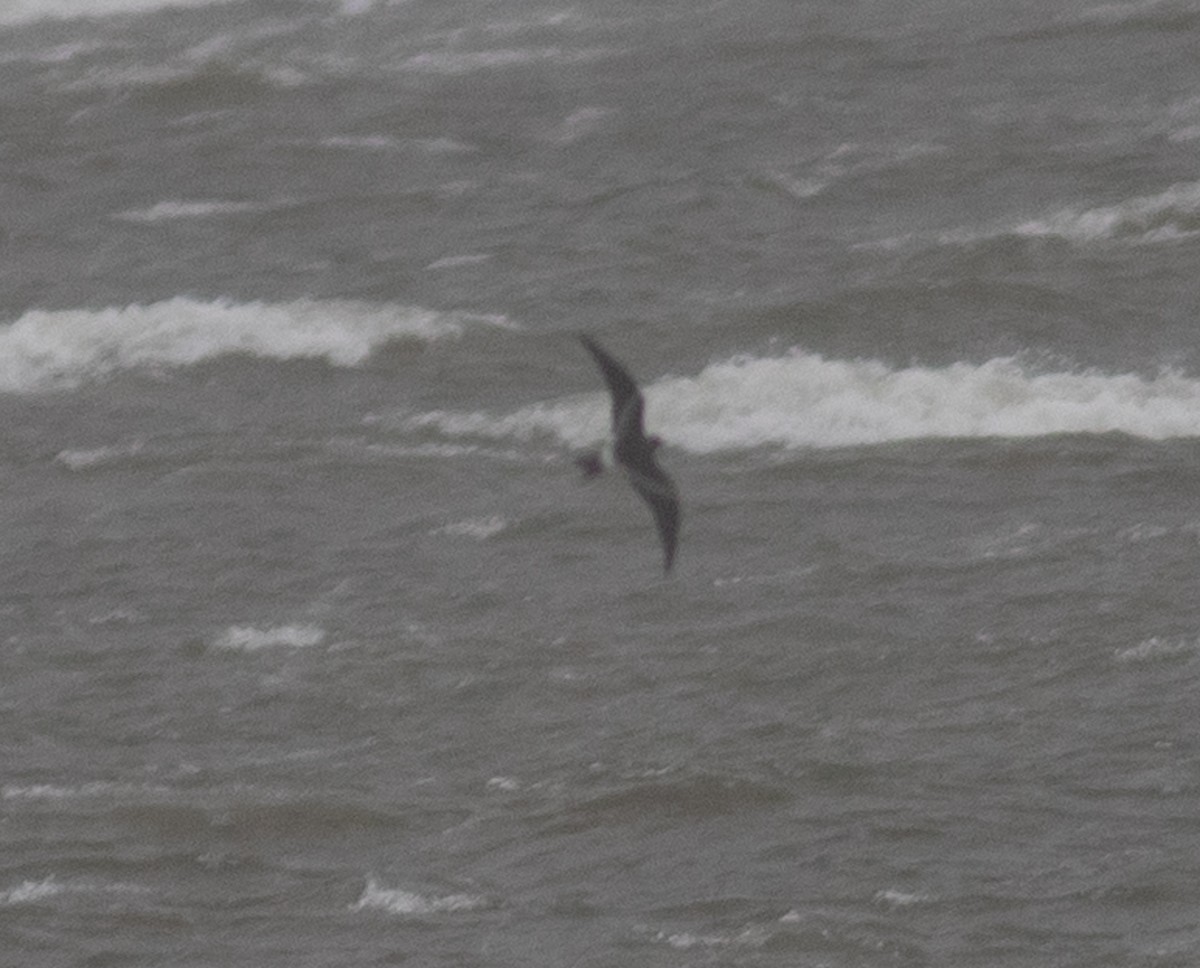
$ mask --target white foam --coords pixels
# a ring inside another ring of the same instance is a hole
[[[162,221],[195,218],[204,218],[243,213],[261,210],[263,206],[257,203],[216,200],[165,200],[148,207],[123,211],[115,214],[111,217],[120,220],[147,224]]]
[[[911,233],[860,244],[863,249],[895,249],[932,242],[949,246],[961,246],[1014,237],[1030,239],[1060,239],[1076,245],[1107,243],[1146,245],[1169,243],[1193,239],[1200,235],[1200,181],[1173,184],[1159,193],[1135,196],[1112,204],[1092,206],[1079,205],[1057,208],[1040,215],[1014,222],[1010,221],[979,227],[964,227],[938,233],[932,236]],[[1183,134],[1179,140],[1186,140],[1193,135]]]
[[[929,894],[917,892],[906,892],[895,889],[885,889],[876,892],[874,899],[876,903],[894,909],[908,907],[927,902],[931,899]]]
[[[584,106],[571,113],[550,132],[547,140],[558,145],[568,145],[595,133],[616,113],[614,109],[601,106]]]
[[[446,75],[459,75],[546,63],[561,65],[567,65],[592,61],[608,56],[610,52],[600,49],[568,49],[552,46],[548,47],[530,47],[494,48],[476,51],[447,49],[421,52],[406,59],[401,65],[404,70],[425,74]]]
[[[751,176],[750,183],[762,189],[782,194],[803,201],[820,194],[834,185],[847,179],[871,175],[897,167],[902,167],[945,150],[942,146],[928,142],[867,144],[843,142],[819,157],[767,168]]]
[[[651,940],[656,943],[662,943],[679,950],[688,950],[696,948],[759,948],[769,943],[773,936],[771,929],[762,925],[751,925],[739,931],[730,933],[720,932],[703,933],[688,931],[680,931],[676,932],[660,931],[654,934]]]
[[[55,461],[73,471],[82,471],[123,461],[140,453],[144,445],[143,441],[135,440],[128,443],[111,445],[86,449],[66,449],[56,454]]]
[[[921,438],[1034,437],[1055,434],[1100,434],[1118,432],[1154,440],[1200,436],[1200,381],[1170,370],[1151,377],[1090,371],[1041,371],[1012,358],[998,358],[980,364],[958,363],[943,367],[895,367],[873,360],[833,360],[798,350],[783,356],[762,358],[745,357],[710,365],[694,377],[666,377],[645,386],[647,427],[672,445],[700,454],[764,447],[792,448],[870,445]],[[571,446],[586,446],[608,435],[608,402],[602,392],[534,404],[506,414],[434,411],[406,419],[407,429],[433,429],[452,438],[524,439],[552,435]]]
[[[7,784],[0,789],[0,798],[7,800],[58,800],[76,797],[81,794],[81,789],[76,787],[69,787],[53,784]]]
[[[490,254],[484,253],[474,253],[440,258],[424,267],[429,270],[436,270],[483,264],[492,258]]]
[[[357,366],[385,343],[402,338],[430,341],[461,335],[465,322],[508,327],[507,321],[484,316],[464,316],[409,307],[344,300],[324,301],[304,299],[288,303],[237,303],[230,300],[201,301],[183,296],[161,302],[99,309],[31,310],[0,331],[0,392],[21,393],[74,385],[131,368],[193,365],[225,354],[242,353],[277,360],[321,358],[336,366]]]
[[[142,885],[124,882],[113,882],[88,878],[74,878],[63,883],[52,875],[40,880],[26,880],[8,889],[0,889],[0,906],[30,904],[67,894],[78,895],[102,895],[113,897],[149,894],[150,889]]]
[[[73,786],[66,786],[58,784],[7,784],[0,788],[0,799],[32,802],[105,797],[143,797],[147,795],[160,796],[169,794],[169,789],[161,786],[118,783],[102,781],[93,781]]]
[[[274,647],[303,648],[319,645],[325,640],[326,634],[324,629],[310,624],[290,624],[263,628],[248,626],[231,626],[214,640],[214,644],[217,648],[238,651],[252,652]]]
[[[486,517],[467,519],[450,523],[434,529],[431,534],[442,534],[472,538],[479,541],[483,541],[503,531],[508,525],[506,519],[498,514]]]
[[[377,910],[404,916],[417,916],[478,910],[489,906],[487,899],[476,895],[465,894],[429,895],[400,889],[384,888],[373,878],[369,878],[362,894],[356,903],[351,906],[352,911]]]
[[[1015,223],[1001,224],[978,229],[958,229],[940,234],[936,240],[945,245],[960,245],[1012,236],[1037,239],[1058,238],[1077,244],[1112,242],[1150,244],[1180,241],[1200,235],[1197,218],[1200,213],[1200,181],[1176,184],[1157,194],[1138,196],[1111,205],[1091,206],[1069,206]],[[922,240],[917,236],[910,235],[877,242],[876,247],[893,248]]]
[[[7,0],[0,4],[0,23],[13,24],[48,18],[65,19],[86,17],[90,18],[123,14],[147,13],[162,9],[206,6],[232,2],[234,0]]]
[[[1155,636],[1146,639],[1134,646],[1116,650],[1114,654],[1115,660],[1121,664],[1152,662],[1193,654],[1197,651],[1197,641],[1176,638],[1168,639]]]
[[[383,150],[393,150],[402,146],[402,141],[390,135],[363,135],[359,136],[333,136],[323,139],[320,143],[322,147],[337,149],[378,151]]]
[[[1196,224],[1196,217],[1200,212],[1200,181],[1176,184],[1157,194],[1133,197],[1117,204],[1086,208],[1066,208],[1042,217],[1020,223],[1013,230],[1014,234],[1025,236],[1058,236],[1071,241],[1084,243],[1114,239],[1124,239],[1148,243],[1184,239],[1200,234],[1200,228]]]
[[[5,890],[0,890],[0,906],[16,905],[36,902],[60,894],[64,891],[64,887],[51,876],[39,881],[26,880],[20,884]]]

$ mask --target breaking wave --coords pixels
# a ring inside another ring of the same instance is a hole
[[[785,356],[766,358],[745,357],[712,364],[694,377],[665,377],[645,388],[648,425],[671,444],[699,454],[764,447],[790,448],[859,446],[922,438],[1038,437],[1047,435],[1121,433],[1154,440],[1200,436],[1200,380],[1169,370],[1152,377],[1091,371],[1043,372],[1009,356],[977,364],[961,362],[944,367],[896,367],[874,360],[835,360],[797,350]],[[455,438],[532,438],[549,435],[578,448],[606,437],[609,417],[607,400],[599,393],[534,404],[506,414],[436,411],[408,417],[403,422],[407,429],[430,430]]]
[[[912,245],[970,246],[1008,239],[1037,241],[1056,240],[1079,246],[1099,244],[1151,245],[1191,240],[1200,235],[1200,181],[1176,183],[1157,193],[1130,197],[1113,203],[1097,205],[1082,204],[1063,206],[1032,217],[986,225],[955,228],[929,236],[913,233],[861,244],[861,248],[897,249]],[[1171,137],[1176,140],[1192,140],[1196,135],[1195,126],[1186,126]]]
[[[1056,236],[1074,242],[1084,243],[1109,240],[1123,240],[1143,243],[1166,242],[1194,237],[1200,233],[1200,181],[1173,185],[1158,194],[1136,197],[1111,205],[1091,207],[1065,208],[1047,216],[1022,222],[1012,229],[1014,235],[1029,237]]]
[[[481,896],[461,893],[445,894],[426,894],[400,889],[383,887],[373,877],[368,880],[361,896],[351,907],[353,911],[376,910],[400,916],[421,916],[479,910],[491,906],[487,898]]]
[[[1058,239],[1077,245],[1101,243],[1121,243],[1145,245],[1174,242],[1200,236],[1200,181],[1174,184],[1159,193],[1132,197],[1112,204],[1066,206],[1035,217],[981,229],[960,229],[944,233],[937,239],[942,245],[971,244],[1001,238],[1036,239]],[[886,245],[902,243],[908,239],[892,239]]]
[[[287,303],[237,303],[226,300],[207,301],[178,297],[158,303],[99,309],[31,310],[0,331],[0,392],[23,393],[68,387],[138,367],[176,367],[192,365],[229,354],[246,354],[272,360],[323,359],[335,366],[352,367],[362,363],[376,350],[390,341],[405,339],[426,342],[459,336],[468,322],[505,326],[504,321],[408,307],[346,300],[324,301],[305,299]]]
[[[289,648],[304,648],[319,645],[325,641],[326,633],[324,629],[310,624],[293,624],[266,628],[247,626],[231,626],[213,641],[217,649],[245,652],[254,652],[264,649],[280,647]]]
[[[0,23],[21,23],[46,18],[69,19],[74,18],[146,13],[171,8],[198,7],[232,2],[232,0],[10,0],[0,6]]]
[[[147,224],[171,220],[214,217],[226,215],[250,213],[260,210],[262,206],[249,202],[217,200],[166,200],[147,207],[127,210],[115,214],[113,218],[124,221]]]

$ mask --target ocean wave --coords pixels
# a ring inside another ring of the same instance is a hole
[[[122,462],[141,453],[145,443],[140,439],[131,442],[84,449],[64,449],[55,456],[55,461],[73,471],[83,471]]]
[[[1171,0],[1125,0],[1125,2],[1104,2],[1065,12],[1055,17],[1049,25],[1012,34],[1009,39],[1038,41],[1059,40],[1077,35],[1127,33],[1134,30],[1184,32],[1194,27],[1200,12],[1188,5]]]
[[[132,92],[159,105],[194,115],[203,111],[216,111],[246,105],[260,96],[310,83],[312,76],[296,67],[248,61],[240,66],[235,66],[240,56],[232,50],[222,59],[198,59],[185,56],[158,62],[97,67],[84,71],[80,77],[64,82],[62,90],[68,93],[118,90]]]
[[[1008,240],[1057,240],[1078,246],[1100,244],[1155,245],[1189,240],[1200,236],[1200,181],[1175,183],[1158,193],[1134,196],[1111,204],[1062,206],[1018,221],[1001,221],[983,226],[960,227],[932,234],[910,233],[857,244],[856,248],[891,250],[925,246],[969,247]],[[1200,126],[1185,123],[1169,136],[1174,140],[1190,140],[1199,136]]]
[[[1144,640],[1133,646],[1117,649],[1114,653],[1115,660],[1119,663],[1125,664],[1155,662],[1183,657],[1188,658],[1194,656],[1200,647],[1200,643],[1196,640],[1184,638],[1165,638],[1154,636]]]
[[[40,881],[27,880],[11,888],[0,890],[0,906],[7,906],[33,903],[59,895],[64,891],[64,887],[52,877],[48,877]]]
[[[214,647],[221,649],[234,651],[253,652],[273,647],[304,648],[319,645],[326,639],[326,631],[318,626],[308,624],[291,624],[264,628],[249,626],[232,626],[220,634],[214,641]]]
[[[206,6],[233,2],[233,0],[10,0],[0,6],[0,24],[16,24],[42,19],[68,19],[146,13],[162,9]]]
[[[944,232],[937,236],[937,243],[950,246],[972,245],[1002,239],[1058,239],[1073,244],[1122,243],[1148,245],[1175,242],[1200,236],[1200,181],[1175,184],[1156,194],[1135,196],[1112,204],[1093,206],[1082,205],[1062,207],[1032,218],[980,228],[963,228]],[[915,235],[884,240],[878,247],[895,248],[922,240]]]
[[[678,950],[733,948],[760,948],[768,944],[774,937],[774,931],[766,925],[751,925],[739,930],[729,931],[696,931],[680,930],[676,931],[660,930],[649,936],[650,943],[663,944]]]
[[[1046,216],[1025,221],[1011,228],[1012,235],[1028,237],[1057,236],[1072,242],[1084,243],[1112,240],[1121,240],[1144,243],[1168,242],[1195,237],[1200,233],[1200,181],[1176,184],[1155,195],[1137,196],[1115,204],[1086,208],[1065,208]]]
[[[6,784],[0,788],[0,799],[8,801],[40,802],[106,798],[117,799],[140,796],[161,796],[170,792],[167,787],[131,784],[102,781],[92,781],[77,785],[69,785],[42,783],[26,784]]]
[[[750,187],[801,200],[807,200],[848,179],[871,177],[943,154],[946,149],[939,144],[926,142],[872,145],[847,142],[838,145],[817,158],[803,159],[764,169],[748,176],[747,182]]]
[[[368,880],[361,896],[351,907],[351,911],[378,910],[388,913],[405,916],[421,916],[479,910],[493,905],[483,896],[462,893],[444,894],[424,894],[406,890],[382,887],[373,877]]]
[[[0,331],[0,392],[23,393],[73,386],[133,368],[189,366],[228,354],[246,354],[273,360],[316,358],[344,368],[359,365],[384,344],[403,338],[427,342],[460,336],[467,322],[504,326],[506,321],[415,308],[346,300],[322,301],[305,299],[282,304],[205,301],[179,297],[153,304],[76,310],[31,310]]]
[[[506,529],[510,524],[502,515],[493,515],[486,517],[466,519],[449,523],[433,529],[430,533],[434,535],[442,534],[451,536],[471,538],[478,541],[482,541],[492,537]]]
[[[790,799],[790,793],[782,787],[750,777],[706,772],[652,770],[639,775],[620,778],[616,783],[589,793],[552,818],[552,829],[561,832],[574,831],[639,822],[651,817],[692,818],[743,816],[752,810],[777,807]]]
[[[896,367],[874,360],[835,360],[797,350],[787,355],[767,358],[744,357],[709,365],[695,377],[665,377],[645,387],[647,425],[673,445],[698,454],[761,448],[830,448],[879,444],[920,438],[1024,438],[1050,435],[1122,433],[1152,440],[1200,436],[1200,380],[1169,370],[1152,377],[1084,371],[1045,372],[1009,356],[977,364],[961,362],[944,367]],[[587,446],[608,435],[609,413],[606,398],[597,393],[534,404],[506,414],[435,411],[406,418],[403,425],[410,430],[434,430],[451,438],[524,439],[550,435],[573,447]]]
[[[541,47],[494,48],[482,50],[450,50],[424,51],[411,56],[401,63],[400,70],[414,73],[453,76],[544,64],[567,66],[595,61],[611,56],[613,52],[605,49],[572,49],[554,46]]]
[[[153,223],[162,221],[192,218],[203,218],[260,211],[264,207],[257,203],[217,200],[165,200],[144,208],[132,209],[116,213],[112,217],[119,220],[140,223]]]

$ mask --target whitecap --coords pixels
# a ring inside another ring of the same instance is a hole
[[[55,461],[72,471],[82,471],[119,462],[140,453],[144,446],[144,441],[136,440],[129,443],[108,445],[95,448],[75,449],[64,449],[55,456]]]
[[[326,638],[326,631],[318,626],[307,624],[290,624],[263,628],[248,626],[232,626],[220,634],[213,643],[216,648],[238,651],[252,652],[271,647],[304,648],[320,645]]]
[[[373,877],[368,880],[361,896],[351,907],[351,911],[376,910],[403,916],[418,916],[479,910],[490,906],[488,900],[481,896],[462,893],[443,894],[423,894],[413,891],[383,887]]]
[[[1070,241],[1083,243],[1115,239],[1125,239],[1147,243],[1170,241],[1192,237],[1200,233],[1195,223],[1200,211],[1200,181],[1176,184],[1157,194],[1135,197],[1110,205],[1082,208],[1066,208],[1042,217],[1023,222],[1014,227],[1013,233],[1020,236],[1058,236]]]
[[[599,106],[584,106],[574,111],[559,123],[548,135],[548,141],[558,145],[567,145],[591,135],[604,125],[615,112],[615,109]]]
[[[773,936],[773,932],[768,927],[760,925],[751,925],[743,929],[735,932],[658,931],[651,938],[652,942],[664,944],[678,950],[689,950],[695,948],[758,948],[767,944]]]
[[[1121,664],[1151,662],[1171,659],[1184,655],[1193,654],[1197,648],[1197,643],[1191,640],[1153,636],[1146,639],[1134,646],[1118,649],[1114,653],[1115,660]]]
[[[102,781],[92,781],[77,785],[67,785],[43,783],[23,784],[7,784],[0,788],[0,799],[33,802],[107,797],[112,798],[123,798],[152,796],[159,797],[170,795],[170,788],[153,785],[117,783]]]
[[[695,377],[664,377],[645,386],[647,425],[670,444],[698,454],[759,448],[827,448],[883,444],[902,440],[988,437],[1025,438],[1059,434],[1123,434],[1154,440],[1200,435],[1200,381],[1169,370],[1150,377],[1129,373],[1037,370],[1012,357],[937,367],[897,367],[875,360],[837,360],[796,350],[780,357],[742,357],[709,365]],[[404,430],[435,431],[449,438],[532,439],[546,434],[577,448],[605,439],[609,431],[609,408],[602,392],[531,404],[508,413],[431,411],[404,419]]]
[[[65,888],[51,876],[39,881],[27,880],[11,888],[4,890],[0,890],[0,905],[16,905],[36,902],[61,894]]]
[[[907,892],[892,888],[879,890],[874,896],[874,902],[892,909],[908,907],[927,902],[931,899],[929,895],[921,892]]]
[[[485,517],[472,518],[454,522],[433,529],[430,533],[434,535],[441,534],[471,538],[480,541],[493,537],[509,526],[506,519],[498,514]]]
[[[492,258],[490,254],[481,253],[479,254],[465,254],[440,258],[424,267],[428,270],[436,270],[483,264]]]
[[[256,203],[219,200],[165,200],[144,208],[126,210],[115,214],[111,217],[119,220],[149,224],[162,221],[195,218],[203,218],[251,212],[260,210],[264,207]]]
[[[347,300],[298,300],[287,303],[237,303],[230,300],[201,301],[183,296],[160,302],[99,309],[31,310],[0,331],[0,392],[33,392],[103,378],[133,367],[185,367],[237,352],[274,360],[316,358],[344,368],[360,365],[378,348],[398,338],[428,342],[460,336],[466,325],[513,327],[504,317],[443,313],[418,308]]]
[[[355,150],[390,150],[398,147],[402,144],[396,137],[385,135],[362,135],[360,136],[333,136],[323,139],[320,143],[322,147]]]
[[[0,790],[0,798],[7,800],[59,800],[74,797],[80,794],[79,788],[52,784],[6,784]]]
[[[160,9],[208,6],[231,2],[231,0],[8,0],[0,6],[0,23],[14,24],[41,19],[57,19],[90,18],[152,12]]]

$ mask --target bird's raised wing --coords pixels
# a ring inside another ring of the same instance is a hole
[[[612,401],[612,418],[613,432],[617,440],[644,437],[643,422],[644,400],[633,379],[624,367],[588,336],[581,334],[579,338],[598,364],[607,385]]]

